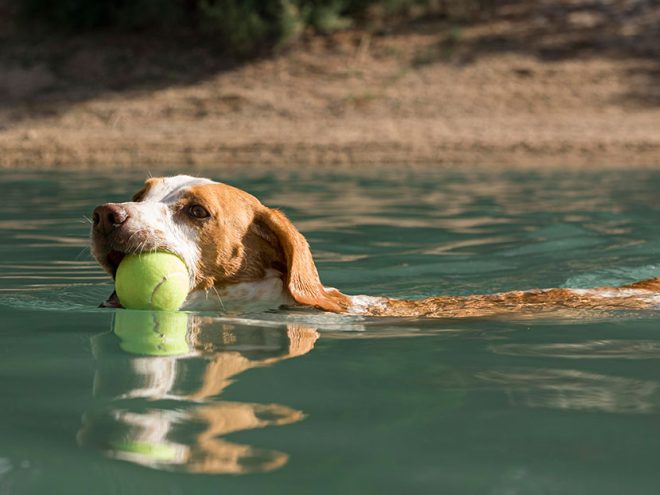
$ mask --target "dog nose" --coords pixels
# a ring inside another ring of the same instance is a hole
[[[108,234],[117,228],[127,220],[129,216],[125,208],[118,204],[110,203],[109,203],[96,207],[93,213],[93,227],[95,230],[104,234]]]

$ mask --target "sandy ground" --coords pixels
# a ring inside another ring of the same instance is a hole
[[[599,18],[591,11],[563,16],[563,28],[518,22],[515,10],[459,30],[439,20],[413,23],[380,35],[352,31],[327,38],[311,37],[280,54],[242,63],[218,61],[211,50],[155,43],[144,45],[133,40],[75,39],[33,45],[11,37],[0,59],[0,167],[127,167],[244,165],[339,165],[408,164],[552,166],[591,167],[660,166],[660,64],[658,24],[619,25],[595,43],[589,29],[599,29]]]

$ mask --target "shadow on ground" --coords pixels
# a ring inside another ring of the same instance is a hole
[[[629,104],[660,105],[660,4],[654,0],[613,0],[606,2],[598,0],[565,0],[532,2],[527,0],[493,1],[490,8],[482,13],[481,18],[466,29],[457,23],[439,34],[437,44],[421,49],[413,59],[413,65],[420,66],[436,63],[472,64],[483,58],[506,53],[529,55],[546,62],[569,60],[584,60],[596,57],[625,60],[638,60],[645,63],[630,72]],[[437,32],[437,19],[423,18],[398,27],[399,33]],[[519,73],[523,77],[532,74]]]
[[[54,117],[71,104],[91,99],[104,93],[151,92],[163,88],[190,85],[239,66],[241,62],[223,54],[218,42],[189,34],[162,35],[152,34],[128,34],[106,33],[71,36],[56,34],[44,35],[17,33],[1,39],[0,64],[0,104],[5,110],[3,119],[0,113],[0,126],[7,126],[24,116],[39,117]],[[227,106],[237,105],[235,100],[230,94],[226,101]]]
[[[148,33],[125,34],[108,32],[76,36],[53,34],[25,33],[0,24],[0,129],[8,128],[26,118],[45,118],[58,116],[72,104],[94,98],[104,93],[151,92],[165,88],[191,85],[239,67],[242,62],[225,56],[218,40],[189,33],[160,34]],[[414,68],[437,63],[472,64],[482,58],[509,52],[528,54],[545,61],[606,57],[624,60],[637,59],[645,62],[630,72],[630,89],[625,104],[660,105],[660,6],[653,0],[613,0],[609,2],[594,0],[566,0],[535,2],[527,0],[493,0],[491,6],[469,23],[429,17],[407,21],[375,37],[427,33],[438,37],[434,45],[421,47],[411,61]],[[217,104],[233,111],[240,109],[241,101],[231,94],[224,95],[219,87]]]

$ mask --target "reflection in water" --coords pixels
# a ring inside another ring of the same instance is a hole
[[[657,359],[660,355],[660,343],[649,340],[637,340],[633,341],[623,340],[594,340],[586,342],[570,343],[524,344],[503,344],[490,347],[497,354],[516,356],[527,356],[580,359],[629,359],[633,360],[648,359]]]
[[[125,310],[116,312],[112,332],[94,337],[92,344],[97,364],[94,381],[94,405],[85,412],[77,439],[81,446],[100,450],[107,456],[158,469],[179,470],[202,473],[243,473],[273,470],[284,465],[289,457],[284,453],[225,441],[220,437],[233,432],[293,423],[304,419],[303,413],[283,405],[221,401],[216,398],[230,384],[235,376],[251,368],[268,366],[281,360],[302,355],[311,351],[319,335],[314,329],[299,325],[289,325],[280,328],[242,327],[212,318],[183,313],[164,313]],[[118,357],[116,352],[117,338],[124,353]]]
[[[512,404],[535,408],[538,407],[569,410],[594,411],[612,413],[656,413],[660,407],[660,384],[654,380],[643,380],[568,369],[525,369],[520,370],[498,371],[485,371],[478,374],[477,378],[482,381],[499,384],[504,388]]]

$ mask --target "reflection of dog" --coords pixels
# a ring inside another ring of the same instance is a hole
[[[492,315],[501,313],[532,312],[570,308],[596,309],[639,308],[657,306],[660,299],[660,278],[621,287],[580,290],[574,289],[551,289],[478,296],[455,297],[449,296],[428,298],[420,301],[398,300],[383,297],[349,296],[322,285],[306,240],[281,212],[264,206],[252,195],[227,185],[187,176],[176,176],[167,178],[150,178],[130,202],[105,204],[96,208],[93,215],[92,252],[103,267],[114,276],[118,265],[126,253],[161,250],[173,252],[185,260],[188,267],[192,289],[186,304],[192,308],[211,305],[220,309],[231,303],[245,304],[257,301],[272,306],[283,304],[299,304],[333,312],[371,315],[451,317]],[[111,298],[110,304],[117,305],[116,298]]]
[[[282,360],[302,355],[312,350],[318,334],[314,329],[298,326],[290,326],[284,330],[247,327],[236,328],[213,320],[190,315],[190,321],[182,323],[188,331],[181,332],[169,321],[155,321],[155,325],[136,328],[122,335],[135,342],[121,341],[121,348],[140,349],[141,355],[131,355],[127,361],[117,362],[116,355],[104,355],[98,336],[94,346],[99,365],[95,377],[94,394],[98,403],[85,413],[78,437],[80,445],[100,449],[108,456],[160,469],[179,469],[194,472],[217,473],[241,473],[276,469],[287,462],[288,454],[229,442],[219,438],[229,433],[297,422],[304,418],[303,413],[282,405],[220,401],[213,399],[230,384],[234,376],[248,369],[267,366]],[[143,400],[156,401],[162,399],[178,401],[176,407],[160,407],[153,401],[146,408]],[[168,339],[183,339],[183,345],[177,342],[164,342]],[[120,333],[115,322],[115,334]],[[206,364],[199,368],[200,360]]]

